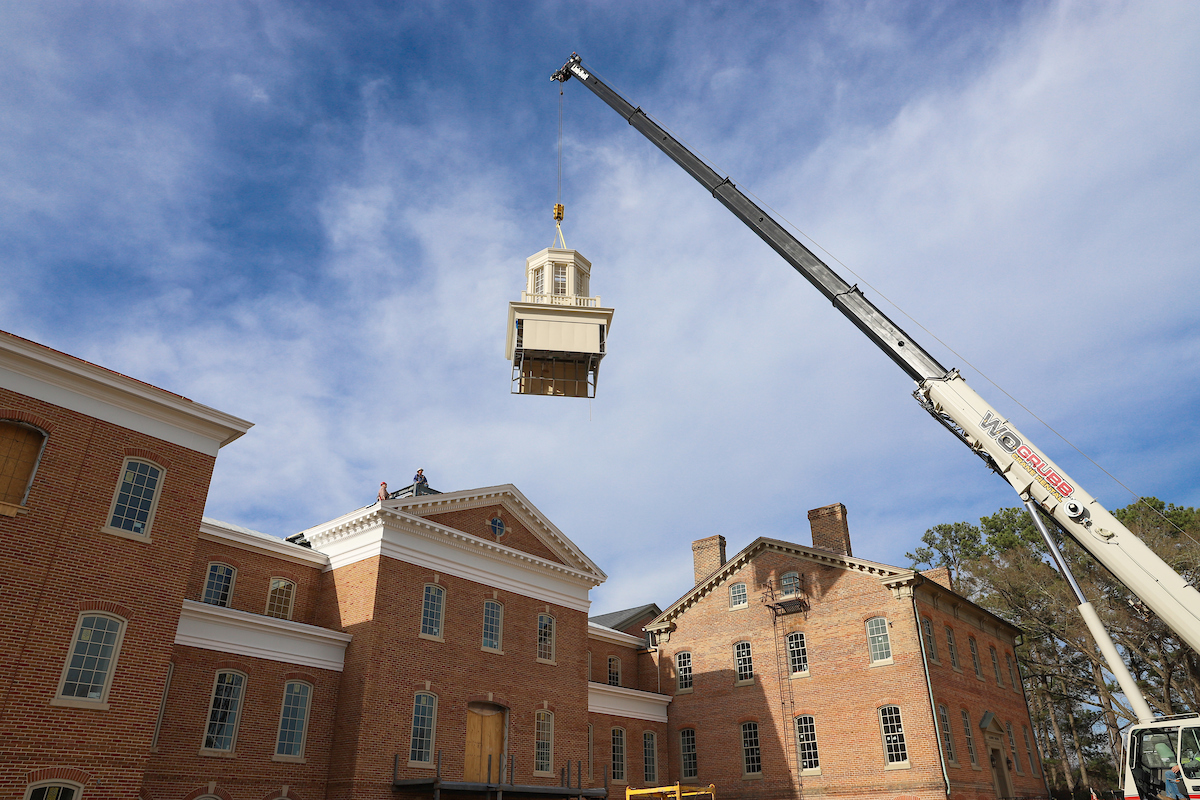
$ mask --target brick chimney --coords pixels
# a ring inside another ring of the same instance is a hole
[[[694,541],[692,545],[694,564],[695,581],[697,585],[706,577],[721,567],[726,563],[726,538],[718,534],[707,538]]]
[[[846,508],[841,502],[808,511],[812,535],[813,547],[846,555],[852,556],[851,544],[848,529]]]

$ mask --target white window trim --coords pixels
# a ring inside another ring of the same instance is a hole
[[[735,686],[744,686],[753,685],[757,676],[753,663],[753,649],[750,640],[742,640],[734,643],[735,668],[734,672],[735,676]],[[747,654],[750,670],[750,677],[745,679],[740,679],[740,667],[738,663],[738,656],[737,651],[740,644],[745,644],[747,647]]]
[[[555,777],[554,769],[555,721],[555,713],[547,709],[536,709],[534,716],[534,751],[533,755],[534,761],[534,776],[539,777]],[[538,720],[541,715],[546,715],[549,722],[549,757],[548,759],[551,769],[546,771],[539,771],[537,768],[537,745],[538,741],[537,737],[538,733],[537,728]]]
[[[806,678],[810,676],[808,656],[808,645],[807,638],[803,632],[799,631],[791,631],[785,638],[785,648],[789,671],[789,679],[795,679]],[[806,669],[799,671],[791,671],[791,652],[789,643],[790,639],[793,635],[797,635],[801,637],[804,643],[805,663]]]
[[[557,633],[557,621],[555,616],[547,612],[542,612],[538,614],[537,625],[537,638],[535,644],[536,649],[535,654],[537,663],[541,663],[553,665],[557,665],[556,657],[557,653],[556,645]],[[540,655],[541,649],[541,618],[544,616],[551,620],[549,643],[551,656],[548,660]]]
[[[244,714],[246,693],[249,681],[248,675],[241,670],[229,669],[219,669],[215,671],[205,709],[199,756],[234,757],[237,751],[237,740]],[[212,711],[219,676],[228,673],[239,675],[243,678],[239,698],[237,715],[234,724],[229,749],[224,749],[209,748],[205,746],[211,721]]]
[[[504,626],[505,604],[496,599],[491,598],[484,601],[484,613],[483,620],[486,625],[487,613],[487,608],[489,604],[496,604],[499,608],[498,631],[498,647],[493,648],[483,644],[483,635],[481,630],[481,651],[503,655],[504,635]]]
[[[699,775],[698,744],[695,727],[683,728],[678,731],[678,736],[680,747],[680,775],[683,780],[697,780]],[[696,768],[695,772],[689,775],[684,774],[685,767],[683,743],[685,731],[692,731],[692,754]]]
[[[903,727],[903,713],[898,704],[889,704],[877,708],[876,715],[879,731],[885,771],[890,770],[905,770],[911,768],[911,754],[906,732]],[[888,757],[886,735],[884,730],[882,713],[883,708],[895,707],[900,715],[901,731],[904,737],[906,759],[903,761],[889,762]]]
[[[134,541],[146,543],[153,542],[151,537],[157,509],[163,490],[167,474],[167,470],[160,464],[152,460],[142,457],[129,456],[124,458],[120,469],[107,512],[100,530],[106,533]],[[139,534],[111,526],[112,516],[119,497],[124,473],[130,462],[138,462],[147,464],[159,470],[159,477],[157,486],[149,509],[144,534]]]
[[[33,792],[38,789],[56,787],[70,788],[75,791],[74,800],[83,800],[84,785],[74,781],[66,779],[59,778],[49,780],[39,781],[26,787],[25,793],[22,797],[27,800],[32,797]]]
[[[94,610],[80,612],[72,633],[67,654],[60,675],[55,696],[50,702],[50,706],[107,711],[111,707],[108,701],[123,643],[124,636],[128,626],[128,621],[118,615],[107,612]],[[119,621],[120,625],[104,687],[100,699],[95,699],[62,696],[62,693],[84,618],[90,616],[99,616]]]
[[[610,729],[610,781],[615,784],[626,785],[629,783],[629,737],[626,728],[622,726],[612,726]],[[613,736],[617,731],[621,731],[622,747],[622,778],[618,780],[615,776],[615,769],[616,763],[615,754],[613,746]]]
[[[291,620],[293,615],[297,588],[296,582],[284,576],[272,576],[269,581],[268,586],[268,593],[264,609],[264,615],[279,619]],[[281,617],[268,613],[270,612],[272,588],[275,581],[284,581],[292,587],[289,596],[286,616]]]
[[[945,755],[948,763],[955,766],[960,766],[957,748],[954,746],[952,726],[948,707],[944,704],[937,704],[937,727],[943,738],[942,743],[943,749],[947,749],[948,744],[948,751]]]
[[[801,774],[816,776],[822,774],[819,742],[817,741],[816,732],[815,715],[802,713],[794,716],[792,726],[793,729],[792,734],[796,739],[797,753],[797,760],[798,764],[803,765],[802,757],[800,753],[798,723],[802,717],[810,717],[813,721],[813,729],[814,745],[816,745],[818,766],[810,768],[805,768],[801,766]]]
[[[412,712],[409,716],[409,736],[408,751],[410,758],[407,763],[407,767],[431,769],[437,769],[437,751],[436,744],[438,713],[441,698],[435,693],[428,690],[417,691],[413,696]],[[427,761],[417,761],[411,760],[412,748],[412,737],[416,711],[416,699],[422,695],[427,695],[433,698],[433,706],[431,724],[429,753],[431,758]]]
[[[800,594],[800,579],[799,572],[794,570],[790,570],[781,576],[780,583],[781,597],[790,597]],[[787,577],[792,575],[796,576],[795,590],[789,592],[786,587]]]
[[[869,666],[873,667],[890,665],[894,663],[894,655],[890,640],[890,629],[891,625],[886,616],[875,616],[864,621],[864,631],[867,637]],[[881,659],[875,659],[871,646],[870,623],[876,619],[882,620],[884,624],[884,633],[887,639],[888,651],[889,655]]]
[[[659,764],[657,740],[657,734],[653,731],[643,731],[643,775],[645,783],[651,785],[658,784]],[[650,751],[653,763],[654,775],[651,776],[647,774],[646,746],[647,736],[652,744]]]
[[[976,678],[981,681],[985,680],[982,667],[982,661],[979,653],[977,640],[972,636],[968,636],[968,647],[972,660],[972,664]]]
[[[445,642],[445,627],[447,600],[447,592],[445,587],[436,583],[425,583],[422,587],[420,610],[420,618],[418,624],[418,638],[432,641]],[[438,634],[429,634],[424,632],[424,611],[426,594],[429,588],[434,588],[441,591],[441,599],[438,620]]]
[[[742,780],[758,780],[763,778],[762,751],[762,740],[761,727],[757,721],[750,720],[739,724],[740,745],[743,771],[742,776]],[[746,772],[747,750],[745,739],[746,725],[754,725],[755,737],[758,742],[757,746],[758,752],[758,766],[759,768],[757,772]]]
[[[611,686],[622,687],[622,667],[621,658],[611,655],[608,658],[608,667],[606,675],[606,683]],[[616,666],[616,684],[612,683],[613,665],[614,661]]]
[[[745,609],[749,607],[748,598],[748,588],[745,583],[739,582],[740,583],[731,584],[729,591],[729,603],[728,610],[732,611]],[[733,589],[738,586],[741,586],[745,592],[745,599],[741,603],[735,604],[733,600]]]
[[[293,679],[284,681],[281,695],[279,720],[275,732],[275,742],[271,761],[290,763],[306,763],[307,731],[311,717],[311,711],[316,688],[310,681]],[[299,755],[284,755],[278,753],[279,735],[282,729],[286,707],[287,687],[291,684],[301,684],[308,687],[307,703],[303,725],[300,732],[300,740]]]
[[[221,561],[210,561],[206,566],[204,584],[201,589],[200,602],[210,606],[222,608],[233,608],[232,604],[238,575],[238,569],[232,565]],[[216,564],[232,570],[233,574],[230,583],[228,593],[228,602],[225,606],[213,603],[206,603],[204,598],[207,596],[207,590],[212,568]]]
[[[676,653],[673,660],[676,674],[675,679],[675,694],[685,694],[694,692],[695,675],[694,664],[694,654],[690,651],[680,651]],[[679,656],[686,653],[689,657],[688,662],[688,672],[689,686],[681,689],[679,685],[681,676],[679,660]]]

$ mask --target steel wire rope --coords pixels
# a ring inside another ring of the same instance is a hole
[[[738,189],[776,216],[787,227],[806,240],[882,298],[891,306],[937,342],[981,377],[1127,492],[1135,499],[1135,504],[1150,510],[1178,532],[1195,544],[1200,545],[1199,541],[1157,509],[1147,503],[1144,498],[1063,435],[946,342],[909,314],[889,297],[775,209],[742,184],[737,184]],[[655,116],[639,108],[643,114],[695,154],[712,169],[719,174],[729,175],[712,160]],[[606,84],[623,97],[624,93],[612,82],[601,78]],[[589,67],[589,71],[600,78],[599,73]]]

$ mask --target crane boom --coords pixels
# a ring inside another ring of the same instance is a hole
[[[970,387],[957,370],[947,370],[891,320],[749,198],[645,114],[583,67],[581,58],[574,54],[551,78],[563,82],[575,77],[699,182],[819,290],[919,385],[914,395],[920,404],[999,474],[1024,498],[1031,498],[1064,531],[1113,574],[1194,650],[1200,654],[1200,593],[1078,485]]]

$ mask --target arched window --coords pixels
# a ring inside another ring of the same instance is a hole
[[[677,691],[684,691],[693,689],[692,654],[687,651],[683,651],[676,654],[675,658],[676,662],[677,686]]]
[[[990,655],[992,663],[995,679],[998,685],[1003,686],[998,658],[996,650],[994,646],[989,646]]]
[[[753,681],[754,674],[750,643],[743,641],[735,644],[735,658],[737,682]]]
[[[275,755],[281,757],[299,759],[303,757],[312,688],[310,683],[299,681],[290,681],[285,684]]]
[[[146,460],[126,458],[121,470],[121,477],[113,497],[106,528],[111,531],[145,537],[150,535],[163,477],[163,468]]]
[[[626,742],[625,729],[615,726],[611,731],[612,755],[612,781],[626,781]]]
[[[781,577],[780,584],[782,596],[786,597],[799,594],[800,588],[800,580],[798,572],[792,571],[786,573]]]
[[[229,607],[236,578],[236,569],[229,565],[218,562],[211,562],[208,567],[204,592],[202,599],[203,603],[225,607]]]
[[[729,608],[741,608],[748,606],[748,597],[746,585],[743,583],[737,583],[730,586],[730,591]]]
[[[744,771],[744,775],[760,775],[762,771],[758,724],[754,722],[746,722],[741,725]]]
[[[952,667],[958,670],[959,666],[958,654],[953,629],[946,625],[945,629],[948,651]]]
[[[681,775],[681,779],[694,779],[698,777],[698,763],[695,730],[688,728],[680,730]]]
[[[1035,759],[1028,728],[1022,724],[1022,730],[1024,742],[1030,766],[1030,770],[1033,775],[1038,775],[1037,761]]]
[[[65,782],[61,780],[54,780],[47,783],[39,783],[28,787],[25,797],[29,800],[78,800],[83,789],[82,785],[72,782]]]
[[[786,640],[790,671],[792,675],[806,674],[809,670],[805,634],[800,632],[793,632],[788,635]]]
[[[503,605],[495,600],[487,600],[484,605],[482,649],[497,652],[502,651],[503,617]]]
[[[426,584],[424,588],[422,611],[421,636],[440,640],[442,636],[444,609],[444,589],[436,584]]]
[[[555,618],[548,614],[539,614],[538,620],[537,660],[551,663],[555,661]]]
[[[79,705],[79,700],[89,705],[106,703],[122,641],[125,621],[119,617],[96,613],[85,613],[80,615],[75,629],[72,648],[62,676],[58,696],[60,700]]]
[[[644,781],[646,785],[652,786],[657,783],[657,741],[656,734],[650,730],[643,733],[643,751]]]
[[[930,659],[939,660],[938,649],[931,619],[927,617],[921,617],[921,629],[927,654]]]
[[[953,741],[948,712],[945,705],[938,704],[937,708],[938,712],[938,723],[941,730],[943,749],[947,759],[952,762],[957,762]]]
[[[866,631],[869,645],[870,659],[872,663],[890,660],[892,656],[887,621],[885,617],[874,617],[866,621]]]
[[[538,710],[535,715],[535,745],[534,770],[535,774],[553,775],[554,714],[547,710]]]
[[[13,420],[0,420],[0,515],[15,516],[22,512],[47,438],[45,432],[33,426]]]
[[[820,768],[819,755],[815,730],[815,718],[811,715],[800,715],[795,718],[795,724],[798,750],[802,770],[815,770]]]
[[[232,752],[235,746],[242,700],[246,677],[243,673],[232,671],[220,671],[215,676],[204,743],[204,750],[223,752]]]
[[[1010,751],[1016,772],[1023,775],[1021,762],[1018,755],[1012,724],[1011,722],[1006,722],[1005,725],[1007,736],[1010,747]]]
[[[288,579],[275,577],[271,579],[265,612],[267,616],[290,620],[292,616],[295,588],[295,584]]]
[[[436,726],[437,696],[428,692],[419,692],[414,697],[409,765],[428,766],[432,764],[433,760]]]
[[[907,749],[900,708],[892,705],[879,708],[879,716],[881,728],[881,733],[886,755],[886,763],[890,765],[906,763],[908,759]]]
[[[617,686],[621,686],[621,660],[615,656],[608,656],[608,685]]]
[[[1014,690],[1018,690],[1018,683],[1014,669],[1013,660],[1010,653],[1006,652],[1005,655],[1006,663],[1011,685]]]
[[[961,709],[961,713],[968,753],[970,761],[973,766],[978,766],[978,759],[973,736],[972,725],[969,712],[965,709]]]
[[[978,679],[983,680],[983,675],[982,668],[978,650],[978,646],[974,637],[969,637],[968,641],[975,674]]]

